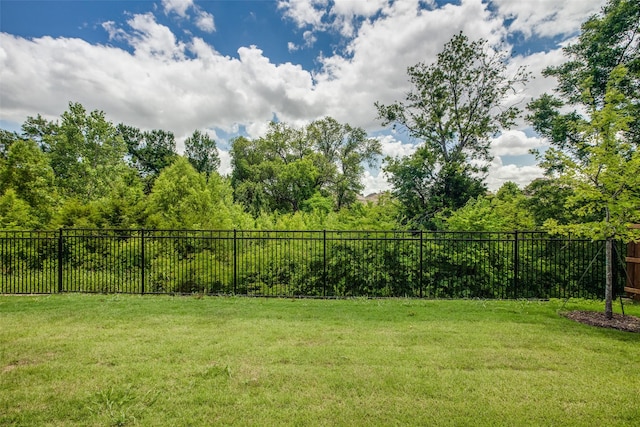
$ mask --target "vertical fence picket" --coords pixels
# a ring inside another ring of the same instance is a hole
[[[233,287],[233,294],[237,294],[237,231],[235,228],[233,231]]]
[[[518,231],[514,231],[513,235],[514,237],[514,258],[513,262],[514,268],[513,275],[514,297],[518,294],[519,282],[519,261],[520,263],[519,246]]]
[[[145,293],[145,289],[146,275],[145,277],[146,269],[146,265],[145,242],[145,230],[141,229],[139,233],[140,237],[141,255],[140,263],[141,277],[141,294],[144,295]]]
[[[59,228],[57,243],[57,275],[58,291],[59,293],[63,292],[63,230]]]

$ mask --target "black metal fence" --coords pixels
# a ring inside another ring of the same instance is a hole
[[[63,229],[56,231],[0,231],[0,293],[54,293],[58,292],[239,294],[257,296],[290,296],[343,297],[347,296],[453,298],[530,298],[573,297],[600,298],[604,297],[605,265],[604,242],[577,239],[555,238],[541,232],[486,232],[366,231],[301,231],[93,230]],[[624,286],[624,264],[615,262],[615,293],[621,293]]]

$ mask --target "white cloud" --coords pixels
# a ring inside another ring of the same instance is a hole
[[[356,18],[368,18],[373,16],[387,6],[387,0],[373,0],[363,1],[341,0],[335,0],[333,5],[329,13],[334,20],[331,27],[336,30],[345,37],[349,37],[353,36],[356,30],[355,23]]]
[[[197,38],[188,46],[163,33],[164,29],[146,16],[136,16],[129,21],[135,31],[126,34],[134,49],[133,53],[114,47],[92,45],[79,39],[55,39],[47,37],[30,40],[0,33],[0,45],[4,51],[0,64],[0,118],[21,123],[29,115],[41,114],[56,117],[66,110],[68,101],[80,102],[88,109],[103,109],[111,120],[145,128],[160,128],[172,131],[181,136],[199,128],[214,127],[228,129],[235,124],[248,124],[251,130],[270,120],[275,112],[284,120],[323,114],[308,102],[308,94],[313,92],[311,75],[300,67],[289,64],[274,65],[255,47],[240,47],[237,59],[223,56]],[[187,48],[197,56],[188,60],[182,54]]]
[[[162,0],[162,4],[165,15],[166,14],[174,13],[183,18],[187,16],[187,10],[193,6],[193,0]]]
[[[395,139],[393,135],[386,135],[378,138],[379,142],[380,140],[382,155],[385,157],[392,157],[390,158],[403,157],[413,154],[416,150],[418,146],[417,144],[404,143],[400,141]]]
[[[557,48],[546,52],[537,52],[526,56],[520,55],[511,58],[508,71],[513,73],[517,67],[524,66],[532,77],[526,86],[526,90],[518,94],[516,97],[521,98],[527,102],[533,98],[537,98],[544,93],[551,93],[557,85],[556,79],[552,77],[544,77],[542,74],[543,70],[551,66],[558,66],[565,62],[566,58],[561,48]]]
[[[216,31],[214,20],[214,16],[210,13],[203,10],[195,4],[193,0],[162,0],[162,4],[165,15],[169,15],[174,14],[183,19],[189,19],[190,17],[188,13],[189,9],[192,9],[195,15],[193,19],[193,22],[196,27],[202,31],[208,33],[212,33]]]
[[[500,156],[496,156],[490,165],[489,172],[486,182],[490,191],[495,191],[508,181],[514,182],[521,188],[525,186],[535,179],[543,176],[543,169],[536,165],[519,166],[514,164],[510,164],[504,165]]]
[[[317,38],[312,31],[305,31],[303,34],[303,38],[305,41],[305,46],[308,47],[312,47],[315,43],[317,40]]]
[[[515,155],[525,155],[529,153],[531,149],[536,149],[549,144],[543,138],[537,137],[530,137],[520,130],[509,130],[504,132],[496,138],[494,138],[491,144],[491,152],[494,156]]]
[[[298,45],[292,42],[288,42],[287,46],[289,52],[294,52],[299,50],[303,48],[310,48],[314,45],[317,40],[317,38],[312,31],[306,31],[303,33],[304,45]]]
[[[163,57],[170,60],[174,59],[178,60],[184,57],[185,44],[178,41],[169,27],[157,23],[153,14],[147,13],[134,15],[127,23],[133,31],[127,32],[110,28],[109,34],[123,39],[135,49],[136,55],[145,56]]]
[[[376,175],[373,175],[370,171],[366,170],[363,175],[361,182],[364,186],[362,193],[364,195],[368,195],[374,193],[378,193],[392,189],[391,187],[384,173],[385,172],[380,172]]]
[[[520,1],[506,0],[491,0],[501,15],[514,19],[509,30],[522,32],[527,37],[534,35],[545,37],[567,34],[571,34],[579,30],[581,23],[591,15],[599,11],[607,0],[565,0],[561,1],[553,0]]]
[[[213,33],[216,29],[214,21],[214,16],[206,11],[199,10],[196,16],[195,21],[195,25],[201,30],[208,33]]]
[[[220,165],[217,171],[222,175],[230,175],[232,172],[231,159],[230,152],[225,150],[218,149],[218,152],[220,160]]]
[[[316,29],[320,29],[322,26],[322,19],[325,14],[325,10],[328,3],[328,0],[280,0],[278,3],[278,9],[284,10],[284,16],[294,21],[299,28],[310,26]]]

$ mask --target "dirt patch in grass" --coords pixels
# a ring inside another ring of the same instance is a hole
[[[607,319],[604,312],[588,311],[569,311],[561,314],[570,319],[587,325],[615,329],[630,332],[640,333],[640,318],[633,316],[617,314],[614,313],[612,319]]]

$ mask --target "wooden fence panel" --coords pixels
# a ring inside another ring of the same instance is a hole
[[[624,289],[629,295],[631,297],[640,301],[640,243],[636,243],[630,242],[628,245],[626,261],[627,267],[627,283]],[[636,224],[632,228],[640,228],[640,224]]]

